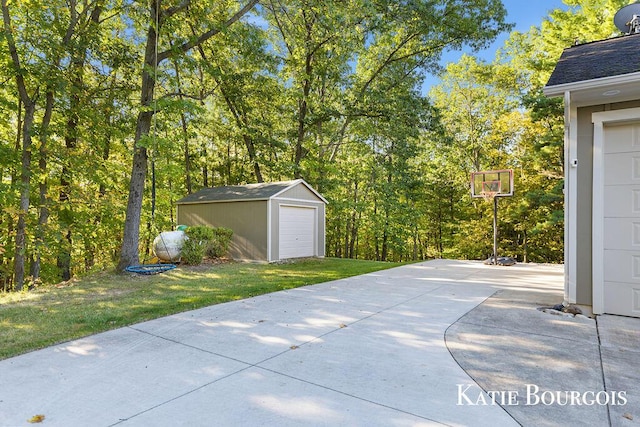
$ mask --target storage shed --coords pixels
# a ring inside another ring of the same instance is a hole
[[[327,201],[303,179],[289,181],[206,188],[185,197],[177,202],[177,217],[178,223],[191,226],[200,225],[231,228],[234,233],[230,244],[229,255],[238,260],[262,261],[271,262],[298,257],[325,257],[325,208]]]
[[[544,90],[548,97],[564,97],[565,120],[565,301],[592,306],[594,314],[604,313],[640,317],[640,59],[640,34],[634,34],[570,47],[564,51]]]

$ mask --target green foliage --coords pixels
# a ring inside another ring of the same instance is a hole
[[[440,257],[485,258],[491,247],[491,206],[469,198],[468,181],[472,169],[508,168],[516,169],[516,196],[500,201],[501,247],[519,260],[562,262],[563,101],[546,99],[540,92],[563,49],[578,41],[597,40],[615,33],[610,17],[628,0],[566,0],[567,10],[556,10],[525,34],[514,32],[494,63],[486,63],[468,55],[442,69],[439,64],[441,52],[464,47],[480,48],[511,26],[504,23],[506,13],[500,0],[435,2],[292,0],[264,2],[249,15],[194,49],[182,51],[180,45],[225,20],[240,4],[231,0],[191,2],[188,12],[164,17],[158,39],[158,51],[167,53],[157,66],[143,63],[146,33],[153,24],[148,2],[103,1],[94,3],[53,1],[8,2],[8,7],[26,90],[36,103],[29,149],[22,146],[25,111],[5,35],[0,41],[0,67],[7,79],[0,92],[0,243],[5,251],[0,257],[0,289],[11,288],[19,220],[24,220],[26,273],[33,268],[45,284],[111,267],[121,249],[134,146],[145,147],[147,156],[134,165],[143,185],[133,192],[142,196],[139,248],[140,258],[149,258],[154,235],[175,226],[175,202],[184,195],[209,186],[303,178],[327,197],[326,253],[341,257],[394,260]],[[185,261],[199,263],[203,256],[225,256],[230,238],[222,231],[207,246],[187,244]],[[155,77],[153,96],[140,98],[142,69]],[[441,73],[441,83],[425,97],[423,84],[425,74]],[[46,105],[47,92],[53,95],[50,111]],[[151,120],[137,128],[140,115]],[[20,204],[25,193],[29,198],[27,208]],[[30,164],[22,165],[26,154],[32,157]],[[30,183],[21,180],[22,167]],[[52,113],[45,127],[45,111]]]
[[[188,265],[198,265],[202,263],[204,257],[205,251],[205,246],[195,241],[187,240],[184,244],[181,251],[181,261]]]
[[[186,264],[193,265],[198,265],[202,263],[205,254],[210,243],[214,237],[214,232],[213,228],[206,226],[189,226],[185,232],[187,238],[184,243],[181,252],[181,258]]]
[[[205,255],[212,258],[219,258],[224,257],[227,253],[233,233],[231,229],[220,227],[196,226],[190,226],[185,231],[187,238],[184,243],[181,253],[182,259],[186,264],[193,265],[197,265],[201,264]]]
[[[221,258],[226,256],[233,233],[234,232],[230,229],[222,227],[214,227],[213,230],[213,237],[209,242],[206,249],[206,256],[213,258]]]

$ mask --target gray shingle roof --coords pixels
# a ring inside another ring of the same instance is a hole
[[[177,201],[178,204],[205,202],[228,201],[251,200],[266,200],[293,186],[303,182],[302,180],[288,181],[227,186],[204,188]]]
[[[573,46],[564,50],[548,82],[547,87],[596,79],[600,78],[617,76],[636,72],[640,72],[640,35],[633,34],[620,37]]]

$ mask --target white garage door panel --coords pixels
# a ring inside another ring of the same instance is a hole
[[[604,252],[603,259],[606,270],[605,281],[629,283],[636,283],[640,285],[640,251],[605,250]]]
[[[605,169],[607,173],[605,176],[605,185],[639,184],[640,184],[640,152],[633,153],[627,152],[611,154],[605,155]]]
[[[281,206],[279,213],[279,258],[282,259],[311,256],[315,256],[315,224],[316,210],[312,208]]]
[[[625,125],[611,126],[607,126],[607,143],[603,148],[604,153],[614,153],[634,151],[640,150],[640,124],[634,124],[630,125],[626,124]]]
[[[604,217],[640,217],[640,185],[622,185],[618,186],[604,186]]]
[[[606,291],[604,299],[604,311],[607,313],[628,315],[629,316],[640,317],[640,285],[631,285],[627,283],[606,282],[604,283]]]
[[[640,218],[606,218],[604,222],[604,229],[607,230],[603,237],[604,243],[604,249],[613,249],[630,251],[633,250],[640,251]]]

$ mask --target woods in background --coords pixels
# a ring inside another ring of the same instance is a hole
[[[542,98],[541,90],[563,48],[576,42],[600,39],[614,34],[612,16],[626,0],[567,0],[568,10],[555,12],[527,33],[513,33],[493,64],[466,55],[441,71],[438,64],[443,51],[484,47],[499,34],[510,29],[499,0],[425,2],[421,1],[233,0],[54,0],[2,1],[3,25],[0,58],[3,82],[0,99],[0,289],[8,290],[63,280],[98,269],[124,266],[144,260],[157,233],[175,228],[175,201],[201,187],[303,178],[327,197],[327,255],[393,261],[442,257],[484,259],[491,253],[491,205],[469,197],[469,172],[480,169],[514,168],[516,195],[500,204],[500,251],[521,261],[563,262],[563,108],[560,101]],[[441,83],[429,91],[423,87],[425,75],[441,72]]]

